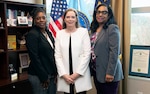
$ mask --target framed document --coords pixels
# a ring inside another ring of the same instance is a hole
[[[150,46],[144,46],[140,45],[142,46],[136,45],[131,45],[130,48],[130,60],[129,71],[129,75],[136,76],[146,77],[150,77]]]
[[[28,53],[21,53],[19,54],[20,64],[21,68],[27,68],[29,65],[30,61]]]

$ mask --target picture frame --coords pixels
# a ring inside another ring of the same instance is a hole
[[[30,60],[29,57],[28,53],[21,53],[19,54],[20,66],[22,69],[25,68],[29,67]]]
[[[10,26],[17,26],[17,19],[10,19]]]
[[[27,16],[18,16],[17,18],[18,22],[18,25],[28,25],[28,20]]]
[[[150,75],[150,46],[140,45],[130,45],[130,58],[129,71],[129,75],[132,76],[144,77],[148,77],[149,79]]]

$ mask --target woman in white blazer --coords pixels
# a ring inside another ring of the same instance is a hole
[[[70,88],[73,87],[77,93],[75,94],[86,94],[86,91],[90,90],[92,87],[90,73],[89,66],[90,54],[90,50],[91,48],[89,35],[87,29],[79,27],[78,22],[77,12],[73,9],[67,9],[64,14],[63,23],[63,29],[57,32],[55,43],[55,56],[56,64],[58,72],[57,90],[63,92],[65,93],[63,94],[74,94],[72,93],[71,93]],[[70,62],[68,57],[72,55],[72,69],[73,73],[70,74]],[[69,52],[69,46],[70,36],[71,38],[71,50],[72,54],[70,55]]]

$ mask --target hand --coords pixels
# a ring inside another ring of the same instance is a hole
[[[106,73],[105,81],[108,82],[112,82],[114,80],[114,76],[107,74]]]
[[[42,86],[44,89],[48,89],[48,88],[50,81],[49,79],[47,80],[43,82],[42,81]]]
[[[71,75],[71,77],[74,81],[75,80],[81,75],[77,73],[75,73]]]
[[[70,75],[64,74],[66,75],[63,75],[64,80],[68,83],[66,84],[74,84],[74,80],[72,79]]]

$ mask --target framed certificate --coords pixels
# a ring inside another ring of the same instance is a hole
[[[129,71],[129,75],[136,76],[146,77],[150,77],[150,46],[144,46],[140,45],[142,46],[136,45],[131,45],[130,48],[130,60]]]
[[[20,64],[21,68],[27,68],[29,65],[30,61],[28,53],[21,53],[19,54]]]

